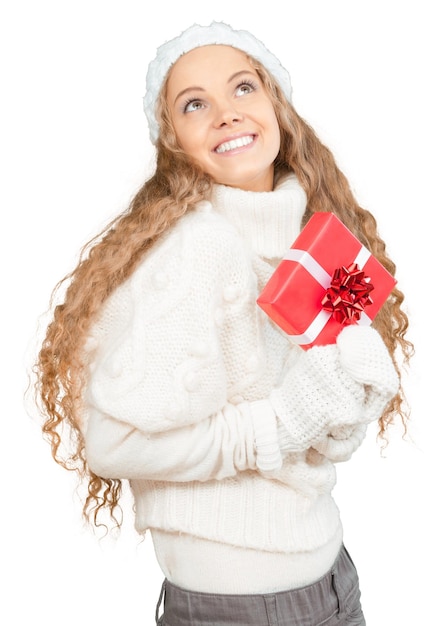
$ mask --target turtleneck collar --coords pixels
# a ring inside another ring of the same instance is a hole
[[[211,200],[216,211],[222,214],[232,223],[249,246],[261,257],[271,260],[282,258],[300,232],[300,226],[307,202],[306,194],[293,173],[280,182],[273,191],[261,192],[245,191],[241,189],[214,184]]]

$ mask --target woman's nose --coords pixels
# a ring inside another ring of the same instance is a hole
[[[218,105],[216,113],[215,122],[216,127],[223,127],[235,124],[243,120],[243,116],[230,102],[226,102],[221,105]]]

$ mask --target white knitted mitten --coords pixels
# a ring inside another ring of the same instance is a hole
[[[339,349],[341,367],[356,381],[365,385],[366,392],[364,413],[364,422],[370,422],[379,419],[388,404],[398,391],[399,387],[399,379],[391,358],[387,349],[379,333],[371,326],[352,325],[345,328],[337,338],[337,345]]]
[[[325,456],[330,460],[334,462],[340,462],[348,460],[359,446],[360,446],[366,435],[367,429],[367,424],[357,424],[357,425],[341,427],[341,428],[328,435],[314,446],[316,450]]]
[[[338,346],[334,344],[314,347],[302,352],[287,373],[280,387],[273,390],[269,399],[278,417],[292,438],[292,449],[304,450],[325,437],[332,428],[363,421],[363,408],[365,393],[363,384],[355,380],[340,366]]]

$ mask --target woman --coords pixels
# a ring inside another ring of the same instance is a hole
[[[134,496],[137,531],[151,532],[158,561],[166,577],[164,615],[156,621],[169,626],[201,624],[364,624],[356,570],[345,548],[339,513],[331,494],[335,481],[334,463],[348,460],[363,440],[368,423],[377,420],[382,437],[397,415],[405,422],[397,348],[407,361],[412,347],[405,337],[408,321],[402,309],[403,294],[396,288],[370,327],[348,326],[341,331],[336,344],[303,350],[295,345],[256,307],[257,296],[306,221],[316,211],[333,211],[392,274],[396,270],[377,231],[373,214],[359,207],[331,154],[292,107],[290,78],[277,59],[252,35],[217,22],[205,27],[195,25],[160,48],[148,71],[144,106],[157,156],[157,170],[136,195],[129,208],[89,245],[69,279],[63,304],[57,305],[37,362],[45,430],[57,463],[76,468],[89,484],[83,513],[97,525],[106,509],[115,520],[123,481],[128,479]],[[62,457],[60,445],[66,436],[65,425],[70,429],[70,452]]]

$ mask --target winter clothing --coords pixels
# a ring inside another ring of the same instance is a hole
[[[179,557],[170,569],[170,560],[180,554],[180,537],[192,540],[192,550],[220,551],[218,579],[207,581],[207,590],[223,593],[237,555],[250,554],[250,563],[264,553],[281,556],[291,572],[292,587],[310,583],[326,573],[336,558],[342,542],[341,521],[331,493],[336,481],[333,461],[347,460],[364,438],[367,422],[377,418],[397,389],[398,381],[391,360],[376,330],[356,327],[344,329],[338,344],[304,351],[289,340],[256,305],[256,297],[299,232],[307,197],[293,174],[270,192],[250,192],[215,184],[211,199],[187,214],[154,246],[128,280],[112,293],[92,331],[87,348],[90,374],[85,399],[84,428],[87,461],[92,471],[102,477],[130,479],[135,501],[137,531],[152,530],[159,562],[173,582],[201,591],[205,581],[181,579]],[[285,581],[277,562],[267,559],[275,565],[259,572],[260,585],[283,588]]]

